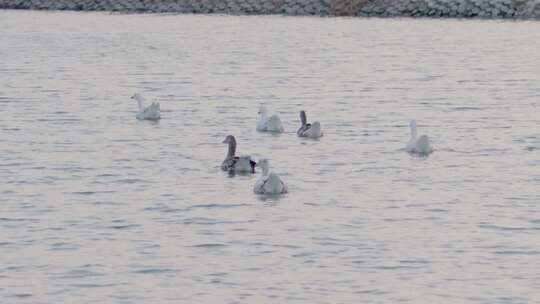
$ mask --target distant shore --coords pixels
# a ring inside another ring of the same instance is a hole
[[[532,0],[0,0],[0,9],[64,10],[83,11],[101,11],[135,13],[197,13],[204,14],[213,13],[237,15],[264,15],[273,14],[307,16],[311,15],[320,16],[361,16],[384,17],[432,17],[457,18],[510,19],[540,19],[540,1]]]

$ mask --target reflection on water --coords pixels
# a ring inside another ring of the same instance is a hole
[[[540,23],[445,20],[196,16],[0,11],[0,130],[0,228],[0,296],[9,303],[97,302],[102,303],[263,303],[267,302],[316,303],[531,303],[540,300],[538,235],[540,231],[540,170],[538,112],[540,105]],[[228,148],[220,142],[230,133],[238,139],[238,154],[270,159],[272,169],[286,180],[290,192],[280,198],[253,195],[253,186],[260,174],[229,177],[219,168]],[[435,153],[426,158],[413,157],[404,152],[411,118],[418,119],[419,128],[433,139]],[[287,133],[276,135],[255,132],[257,110],[262,102],[279,113]],[[160,122],[136,121],[136,105],[130,98],[136,91],[161,104],[163,118]],[[297,139],[300,109],[321,122],[325,136],[319,140]]]

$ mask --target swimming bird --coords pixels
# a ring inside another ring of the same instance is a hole
[[[268,118],[268,112],[267,108],[263,105],[261,105],[258,114],[260,115],[259,120],[257,123],[257,128],[256,126],[257,131],[266,132],[273,132],[280,133],[284,132],[284,128],[283,127],[280,119],[278,115],[276,114],[272,115]]]
[[[282,194],[287,193],[288,189],[284,182],[280,179],[278,175],[272,172],[269,172],[269,163],[267,159],[260,159],[258,165],[262,170],[261,176],[256,183],[254,187],[254,192],[257,194]]]
[[[307,122],[306,114],[304,110],[300,111],[301,127],[298,129],[297,134],[299,137],[303,137],[316,138],[323,136],[323,133],[321,129],[320,123],[317,121],[312,124],[308,123]]]
[[[231,172],[240,173],[255,173],[255,169],[256,161],[252,160],[250,156],[235,156],[236,148],[236,140],[234,136],[228,135],[223,142],[228,144],[228,153],[226,157],[221,166],[222,170]]]
[[[138,93],[136,93],[130,98],[136,100],[138,104],[138,112],[136,116],[137,119],[142,120],[158,120],[161,118],[160,113],[160,104],[155,102],[153,102],[150,106],[146,107],[144,107],[144,98]]]
[[[410,120],[410,127],[411,137],[409,141],[406,146],[406,151],[410,153],[423,155],[427,155],[434,151],[430,143],[429,137],[427,135],[423,135],[417,138],[417,125],[415,120]]]

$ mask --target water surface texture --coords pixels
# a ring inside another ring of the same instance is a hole
[[[0,11],[0,296],[2,303],[528,303],[540,302],[540,22],[462,21],[461,20],[195,16],[189,15],[115,15],[99,13]],[[256,196],[251,189],[259,175],[230,177],[219,169],[228,149],[221,142],[228,133],[237,136],[239,153],[269,158],[271,167],[285,179],[291,193],[278,198]],[[420,133],[431,136],[436,151],[427,158],[412,157],[403,150],[409,136],[408,121],[417,118]],[[258,106],[263,103],[280,114],[287,133],[275,135],[255,132]],[[135,120],[136,103],[128,97],[137,92],[161,104],[163,119],[157,123]],[[320,120],[326,136],[317,141],[296,138],[300,109],[307,110],[309,120]]]

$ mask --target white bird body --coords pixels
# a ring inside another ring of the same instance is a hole
[[[238,173],[251,173],[253,170],[252,165],[252,161],[251,157],[247,155],[243,155],[235,158],[234,171]]]
[[[409,141],[406,146],[406,151],[410,153],[423,155],[427,155],[433,152],[433,149],[430,143],[429,137],[427,135],[423,135],[418,138],[417,135],[417,130],[416,121],[412,120],[410,123],[411,137]]]
[[[316,121],[312,124],[308,123],[307,122],[305,111],[301,111],[300,114],[301,122],[302,126],[298,129],[297,134],[299,137],[318,138],[323,136],[323,131],[322,133],[320,122]]]
[[[236,141],[233,135],[228,135],[223,142],[229,145],[228,153],[226,157],[221,166],[222,170],[231,172],[240,173],[255,173],[255,167],[256,163],[251,157],[247,155],[241,156],[235,156],[236,148]]]
[[[321,130],[320,123],[317,121],[312,124],[311,123],[311,127],[304,131],[302,136],[304,137],[313,138],[318,138],[323,136],[323,134]]]
[[[262,170],[261,176],[256,183],[254,187],[254,193],[259,194],[267,194],[271,195],[282,194],[287,193],[288,190],[285,184],[278,175],[272,172],[269,172],[269,164],[268,160],[264,159],[259,161],[259,165]]]
[[[140,120],[158,120],[161,118],[160,113],[160,104],[155,102],[153,102],[150,106],[146,107],[144,105],[144,99],[140,94],[136,93],[131,98],[136,100],[138,105],[138,113],[136,114],[136,118]]]
[[[258,112],[260,116],[256,126],[257,131],[264,132],[273,132],[280,133],[284,132],[284,129],[281,121],[278,115],[276,114],[269,116],[268,115],[268,111],[265,106],[261,106],[259,112]]]

